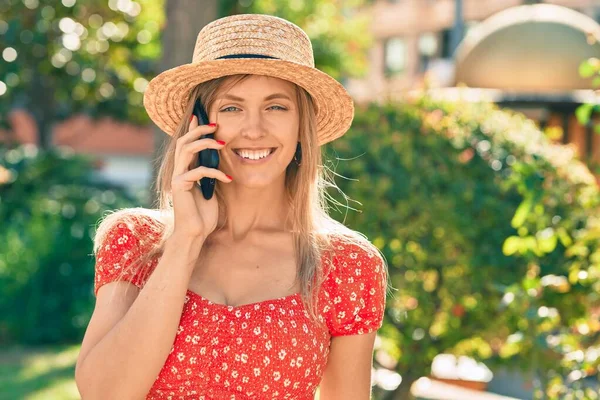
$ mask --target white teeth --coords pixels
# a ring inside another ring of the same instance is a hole
[[[272,149],[268,149],[266,150],[257,151],[241,150],[236,150],[236,153],[243,157],[244,158],[248,159],[257,160],[263,158],[267,156],[271,153]]]

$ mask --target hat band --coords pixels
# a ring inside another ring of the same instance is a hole
[[[221,59],[240,58],[261,58],[278,59],[278,58],[270,56],[258,54],[231,54],[233,55],[228,55],[219,57],[216,59]]]

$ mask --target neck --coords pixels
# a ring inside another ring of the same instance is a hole
[[[290,231],[289,222],[287,221],[289,210],[285,187],[285,175],[283,179],[267,187],[253,188],[244,186],[239,184],[230,186],[222,185],[222,191],[227,210],[227,214],[225,223],[218,233],[219,238],[231,242],[239,242],[252,233],[281,233]],[[220,227],[223,223],[223,217],[219,222]]]

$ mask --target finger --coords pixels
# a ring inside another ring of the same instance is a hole
[[[229,183],[234,179],[223,172],[217,169],[200,166],[180,175],[181,179],[188,181],[198,181],[203,178],[214,178],[226,183]]]
[[[174,178],[171,183],[171,189],[173,192],[182,191],[188,191],[199,182],[203,178],[214,178],[226,183],[232,182],[233,178],[216,169],[204,167],[198,167]]]
[[[195,115],[192,115],[190,121],[188,129],[188,132],[192,130],[193,129],[198,126],[198,121]]]
[[[210,125],[202,125],[198,126],[195,122],[197,117],[193,117],[193,120],[190,125],[195,124],[195,126],[191,127],[189,131],[178,139],[178,142],[181,142],[181,144],[189,143],[198,139],[203,135],[209,134],[211,133],[215,133],[217,126],[216,124]]]
[[[179,154],[176,165],[174,169],[174,175],[181,175],[189,170],[198,163],[198,158],[199,152],[208,149],[212,149],[219,150],[223,149],[226,144],[225,142],[208,138],[204,138],[185,145],[179,149]],[[193,161],[194,165],[191,165]]]
[[[198,126],[196,117],[192,115],[192,119],[190,123],[190,129],[187,133],[180,137],[176,140],[175,155],[176,161],[180,153],[180,149],[186,144],[194,141],[200,138],[200,136],[207,134],[214,133],[217,127],[216,124],[212,125],[204,125]]]
[[[212,133],[216,130],[216,126],[203,125],[201,126],[197,126],[191,131],[187,133],[183,136],[177,139],[175,148],[174,171],[177,175],[183,173],[189,169],[189,165],[191,161],[190,157],[183,154],[182,149],[188,144],[197,141],[201,135]],[[193,117],[191,124],[195,124],[196,117]]]
[[[223,141],[217,140],[209,138],[202,138],[204,139],[199,139],[190,143],[185,144],[182,148],[182,154],[184,153],[190,155],[194,155],[200,151],[207,149],[213,149],[220,150],[227,144]]]

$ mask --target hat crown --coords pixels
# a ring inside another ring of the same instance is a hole
[[[312,45],[306,33],[296,25],[283,19],[273,16],[257,14],[241,14],[218,19],[206,25],[198,35],[192,59],[192,63],[215,60],[225,56],[246,55],[259,55],[292,62],[314,68],[314,59]]]

